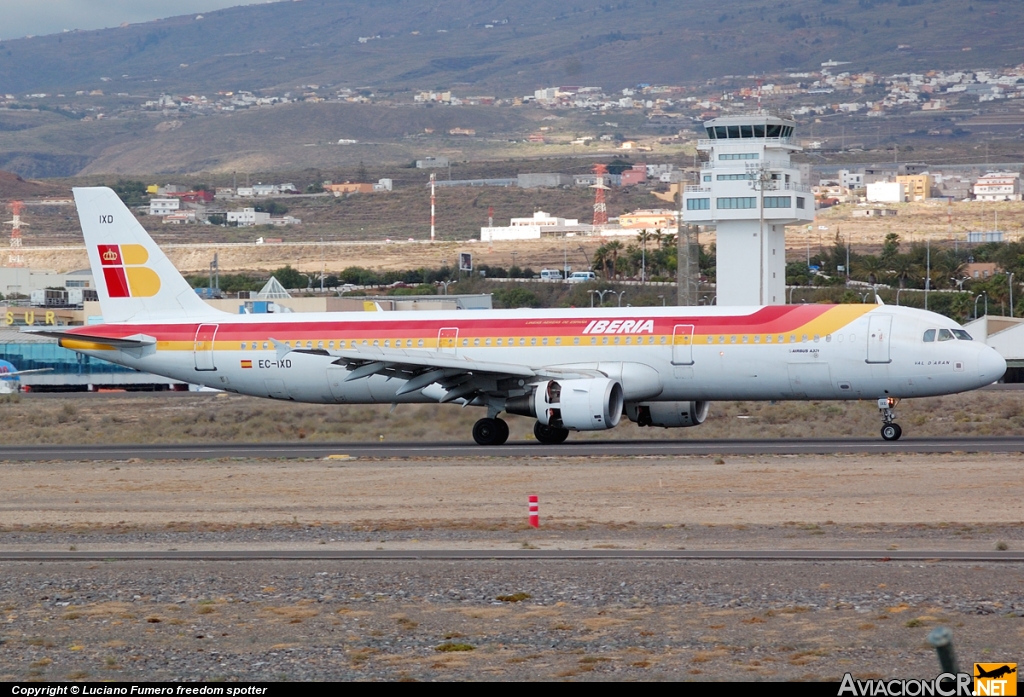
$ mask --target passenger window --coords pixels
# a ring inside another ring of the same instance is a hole
[[[498,338],[496,341],[496,345],[498,346],[502,346],[503,344],[503,340],[502,338]]]
[[[561,338],[559,337],[555,339],[555,343],[556,345],[560,345],[561,343]]]
[[[535,345],[534,346],[537,344],[537,340],[536,337],[532,337],[534,338],[531,338],[531,345]]]
[[[334,347],[334,342],[332,339],[330,342],[329,340],[328,347],[331,349],[335,348]]]
[[[929,329],[924,332],[923,341],[926,342],[934,342],[936,335],[936,329]]]
[[[262,348],[265,350],[268,349],[268,342],[263,342]]]
[[[766,343],[772,343],[772,337],[771,335],[767,335],[765,339]]]
[[[481,339],[478,338],[474,339],[474,346],[480,346],[480,340]]]
[[[953,334],[950,330],[946,329],[939,329],[938,340],[939,342],[945,341],[954,340],[955,338]]]
[[[591,337],[591,344],[593,345],[597,343],[597,341],[596,337]]]
[[[318,341],[317,348],[319,349],[323,349],[324,347],[324,345],[323,341]]]
[[[734,335],[730,337],[731,343],[735,344],[737,339],[735,335]]]
[[[424,340],[420,339],[417,343],[418,347],[423,347],[424,345]]]
[[[390,347],[390,340],[385,340],[384,345],[386,347]]]
[[[579,337],[575,337],[574,340],[574,345],[578,345],[579,343]]]
[[[462,345],[464,346],[468,346],[468,339],[464,339]]]

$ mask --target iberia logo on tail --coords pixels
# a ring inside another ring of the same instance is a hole
[[[161,288],[159,276],[152,270],[144,266],[150,256],[141,244],[124,244],[122,245],[98,245],[98,251],[103,270],[103,274],[109,298],[154,297]]]

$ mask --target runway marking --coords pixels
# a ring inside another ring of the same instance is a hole
[[[873,439],[827,440],[819,439],[801,439],[658,441],[580,441],[551,446],[534,443],[508,444],[502,446],[482,447],[474,444],[428,443],[241,443],[150,445],[12,446],[0,449],[0,460],[14,461],[144,459],[202,459],[226,457],[267,458],[309,458],[330,459],[442,457],[571,457],[659,455],[742,455],[867,454],[985,452],[1024,453],[1024,437],[979,437],[975,438],[914,439],[890,442]]]

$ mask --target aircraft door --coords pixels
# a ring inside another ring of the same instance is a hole
[[[867,352],[866,363],[891,363],[890,352],[890,346],[892,315],[877,314],[871,313],[869,317],[869,324],[867,340]]]
[[[194,341],[194,358],[195,370],[200,371],[216,371],[214,359],[214,345],[215,337],[219,327],[217,324],[201,324],[197,329]]]
[[[673,333],[672,360],[673,365],[691,365],[694,363],[692,355],[692,348],[694,329],[694,325],[687,324],[685,325],[675,325]]]
[[[456,353],[458,333],[458,328],[454,327],[440,328],[438,336],[438,352],[453,355]]]

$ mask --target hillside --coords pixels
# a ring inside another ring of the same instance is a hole
[[[1012,65],[1020,62],[1019,28],[1024,22],[1024,3],[1009,0],[722,0],[713,7],[694,1],[625,0],[594,6],[537,0],[448,0],[427,4],[410,0],[352,1],[303,0],[241,7],[114,28],[5,41],[0,46],[0,85],[12,93],[102,88],[109,92],[204,91],[299,87],[307,83],[389,91],[461,86],[479,93],[518,94],[551,84],[591,84],[613,89],[638,83],[695,83],[725,75],[814,69],[828,59],[851,61],[851,69],[884,72]]]

